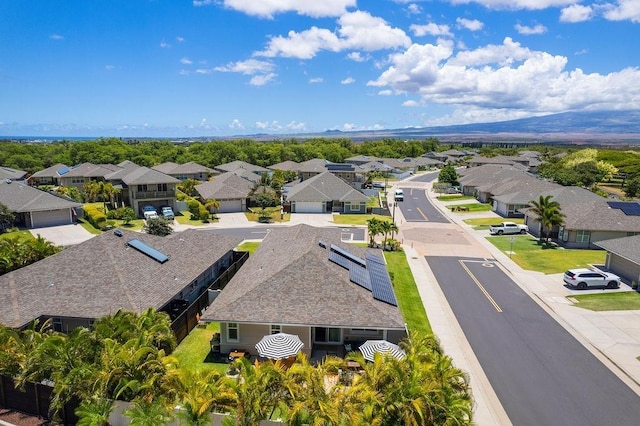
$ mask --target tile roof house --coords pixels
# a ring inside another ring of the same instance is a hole
[[[214,174],[218,174],[221,172],[218,171],[194,162],[188,162],[183,164],[179,164],[171,162],[167,162],[151,167],[155,170],[171,176],[181,181],[192,179],[200,181],[207,181],[209,177]]]
[[[381,252],[350,246],[340,241],[340,229],[316,228],[306,225],[274,229],[268,234],[255,252],[222,291],[202,317],[203,321],[221,321],[221,348],[223,353],[234,348],[255,351],[254,346],[262,336],[279,331],[298,335],[305,344],[303,351],[309,354],[321,348],[340,352],[344,344],[351,340],[384,339],[396,342],[406,336],[404,321],[397,306],[375,298],[372,292],[350,280],[351,271],[329,259],[344,260],[335,250],[345,250],[362,261],[366,258],[366,267],[358,265],[351,266],[366,275],[372,266],[365,252],[381,256]],[[388,276],[385,266],[383,275]]]
[[[202,183],[196,186],[195,189],[201,200],[214,199],[220,203],[220,207],[217,211],[222,213],[247,211],[247,201],[256,183],[237,175],[235,172],[227,172],[216,177],[211,181]]]
[[[58,163],[47,168],[39,171],[31,175],[28,180],[31,185],[59,185],[61,176],[68,172],[70,168],[64,164]]]
[[[213,168],[222,173],[228,172],[232,172],[238,169],[244,169],[259,174],[272,172],[269,169],[242,161],[238,160],[216,166]]]
[[[32,187],[21,181],[0,180],[0,202],[16,214],[17,223],[25,226],[31,228],[69,224],[74,223],[76,215],[75,209],[82,207],[82,204],[78,203],[45,191]]]
[[[368,197],[331,172],[326,171],[299,183],[291,188],[288,192],[287,199],[291,206],[291,213],[322,213],[326,212],[359,213],[366,213],[366,205]]]
[[[636,283],[640,282],[640,235],[634,235],[625,237],[606,240],[596,242],[595,245],[607,251],[605,266],[608,270],[621,277],[629,282],[635,281]]]
[[[192,302],[230,265],[234,257],[233,250],[240,242],[240,238],[213,234],[190,230],[164,237],[122,230],[102,234],[21,269],[0,276],[0,323],[9,327],[20,328],[27,326],[32,320],[52,318],[54,328],[60,331],[68,332],[79,326],[89,326],[94,319],[112,314],[120,309],[139,313],[150,307],[165,311],[176,300]],[[144,253],[145,247],[151,247],[167,258],[157,260]]]

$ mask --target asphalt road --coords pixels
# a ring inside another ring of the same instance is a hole
[[[273,226],[266,225],[262,226],[258,226],[242,228],[231,228],[209,229],[205,232],[209,232],[217,234],[237,236],[244,239],[263,239],[270,230],[274,228]],[[343,241],[366,241],[365,233],[366,229],[362,228],[352,228],[349,227],[345,228],[341,228],[342,233],[341,237]],[[331,230],[336,228],[327,228]]]
[[[437,179],[438,175],[439,175],[439,171],[435,172],[431,172],[418,175],[410,179],[411,182],[429,182],[433,180]]]
[[[640,398],[516,285],[506,274],[491,261],[453,257],[426,257],[426,258],[470,344],[513,425],[637,425],[640,420]]]
[[[404,201],[395,202],[402,212],[402,214],[407,222],[424,222],[447,223],[451,222],[427,199],[424,188],[409,188],[400,186],[404,194]]]

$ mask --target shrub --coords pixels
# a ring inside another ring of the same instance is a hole
[[[201,203],[196,200],[192,199],[187,203],[187,204],[189,212],[194,216],[199,219],[200,211],[200,206],[204,207]]]
[[[84,215],[87,221],[93,226],[97,229],[101,229],[101,230],[105,229],[107,225],[106,220],[107,222],[107,216],[99,209],[92,206],[84,206],[83,209]]]

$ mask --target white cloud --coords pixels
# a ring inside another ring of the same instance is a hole
[[[410,93],[420,95],[423,103],[450,105],[457,111],[448,118],[450,122],[467,122],[490,121],[575,110],[638,109],[640,105],[640,86],[634,83],[640,79],[640,68],[629,68],[607,74],[592,73],[587,75],[581,69],[567,70],[567,57],[526,49],[506,37],[502,45],[488,45],[474,50],[454,53],[451,43],[442,42],[438,45],[412,45],[406,52],[392,55],[388,66],[376,80],[368,82],[369,86],[384,88],[377,94],[403,94]]]
[[[514,27],[519,34],[526,35],[537,35],[546,33],[547,29],[544,25],[540,24],[537,24],[533,26],[527,26],[519,24],[516,24]]]
[[[232,129],[244,129],[244,127],[240,120],[238,119],[233,119],[231,123],[229,123],[228,127]]]
[[[477,31],[481,30],[484,26],[484,24],[480,21],[475,19],[473,20],[468,19],[464,18],[458,18],[457,17],[456,22],[460,28],[464,28],[470,31]]]
[[[573,4],[561,10],[560,19],[561,22],[566,22],[573,23],[587,21],[591,19],[594,14],[594,9],[590,6],[585,6],[577,4]]]
[[[206,118],[202,118],[202,119],[199,125],[200,128],[206,129],[208,130],[212,128],[208,123]]]
[[[640,23],[640,2],[637,0],[617,0],[615,4],[608,3],[603,6],[605,10],[604,15],[605,18],[612,21],[629,20],[635,23]]]
[[[189,75],[190,73],[190,71],[183,69],[182,68],[179,72],[180,75]]]
[[[286,125],[286,128],[289,130],[302,131],[306,130],[306,125],[305,123],[292,121]]]
[[[177,42],[180,43],[184,42],[186,40],[183,37],[179,36],[177,36],[176,39]]]
[[[378,95],[383,96],[389,96],[393,95],[393,91],[389,89],[385,89],[378,92]]]
[[[208,5],[215,4],[216,0],[193,0],[193,5],[196,7],[204,6]]]
[[[407,8],[408,12],[411,14],[418,14],[422,12],[421,8],[418,4],[414,3],[411,3]]]
[[[343,14],[338,20],[339,26],[337,34],[327,29],[319,28],[314,26],[301,32],[291,31],[285,36],[274,36],[269,41],[267,47],[264,51],[253,53],[257,56],[274,57],[288,57],[302,59],[311,59],[321,50],[336,52],[344,50],[358,50],[371,51],[401,47],[407,47],[410,43],[410,39],[403,30],[389,26],[383,19],[373,16],[366,12],[356,11],[357,12]]]
[[[105,65],[105,70],[107,71],[111,71],[115,69],[115,66],[113,65],[107,64],[109,65]]]
[[[212,74],[214,71],[214,69],[208,68],[199,68],[198,70],[197,68],[195,72],[199,74],[206,74],[204,75]]]
[[[193,63],[189,58],[185,57],[182,57],[180,61],[182,64],[189,65]]]
[[[309,80],[309,83],[312,84],[322,83],[324,81],[322,77],[318,77],[314,78],[310,78]]]
[[[280,132],[285,131],[296,131],[298,132],[306,130],[306,124],[301,122],[292,121],[285,125],[280,124],[278,120],[270,121],[257,121],[254,126],[258,129],[262,131]]]
[[[447,0],[454,5],[461,4],[465,4],[476,3],[490,9],[497,9],[518,10],[522,9],[533,10],[540,10],[552,7],[559,7],[575,3],[577,0]]]
[[[246,14],[272,19],[274,14],[293,12],[299,15],[304,15],[314,17],[338,16],[346,12],[347,8],[356,6],[356,0],[324,0],[318,1],[304,0],[222,0],[223,5],[228,8],[242,12]],[[197,0],[193,2],[195,6],[201,6],[214,3],[214,0]]]
[[[277,77],[277,74],[273,73],[268,73],[266,74],[255,75],[250,79],[249,84],[253,86],[262,86],[268,83]]]
[[[448,25],[439,25],[432,23],[427,24],[423,25],[411,24],[410,28],[413,32],[415,36],[420,37],[425,35],[440,36],[444,36],[451,37],[453,36]]]
[[[418,107],[419,105],[419,103],[414,100],[408,100],[404,102],[403,101],[402,106],[409,107]]]
[[[355,124],[351,123],[345,123],[341,126],[341,130],[344,131],[353,131],[357,130],[357,126]]]
[[[347,56],[347,58],[356,62],[364,62],[368,60],[369,58],[367,54],[367,56],[363,56],[360,52],[350,52]]]
[[[243,74],[248,75],[253,75],[263,73],[267,73],[271,72],[274,68],[274,64],[268,61],[264,61],[253,59],[248,59],[248,60],[229,63],[224,66],[219,66],[214,68],[215,71],[224,72],[234,72]]]
[[[353,78],[349,76],[341,81],[341,84],[346,85],[353,84],[356,80]]]
[[[590,51],[589,50],[585,48],[575,52],[574,54],[577,55],[581,55],[586,54]]]
[[[164,41],[163,40],[160,44],[160,47],[163,48],[170,48],[171,46],[171,44],[169,44]]]
[[[64,40],[64,36],[63,36],[59,34],[51,34],[49,37],[50,39],[55,40]]]

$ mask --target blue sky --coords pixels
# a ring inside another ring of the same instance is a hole
[[[59,136],[177,137],[307,133],[329,130],[368,130],[498,121],[568,111],[640,109],[640,0],[319,0],[3,0],[0,4],[0,135]]]

